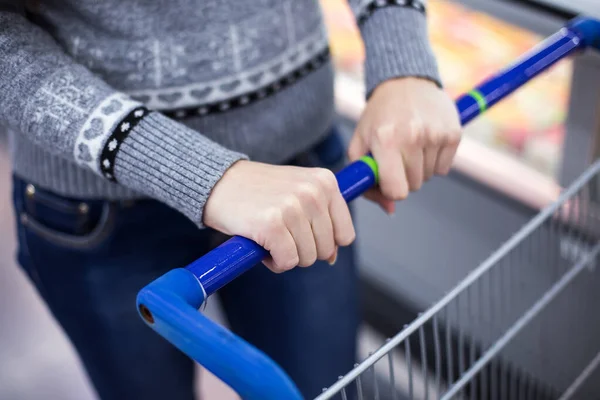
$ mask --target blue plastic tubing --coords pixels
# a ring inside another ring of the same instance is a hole
[[[208,296],[260,262],[268,253],[253,241],[240,237],[234,237],[185,268],[172,270],[143,288],[138,295],[137,303],[140,314],[147,324],[175,346],[209,370],[232,388],[245,399],[253,400],[278,399],[302,399],[301,395],[292,381],[278,365],[257,349],[230,332],[203,316],[198,310]],[[600,48],[600,21],[587,18],[577,18],[514,63],[458,99],[456,103],[463,125],[494,105],[534,77],[568,55],[587,47]],[[351,201],[376,184],[377,167],[371,159],[357,161],[347,166],[336,175],[340,190],[346,201]]]

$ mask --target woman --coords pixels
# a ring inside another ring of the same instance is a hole
[[[267,353],[284,367],[308,398],[353,366],[358,319],[356,274],[351,247],[355,234],[351,217],[329,169],[340,164],[339,142],[333,132],[333,77],[321,13],[315,0],[125,1],[57,0],[21,4],[12,0],[0,10],[0,122],[9,128],[14,172],[14,201],[18,217],[19,261],[74,344],[101,399],[192,399],[192,362],[145,326],[138,317],[134,305],[135,294],[143,285],[172,268],[184,266],[230,235],[248,236],[270,251],[267,268],[256,267],[219,293],[232,329]],[[392,214],[395,200],[403,199],[432,175],[448,173],[461,133],[454,105],[442,90],[434,58],[427,40],[424,4],[419,1],[378,1],[350,0],[366,46],[367,105],[349,149],[351,160],[371,151],[381,167],[379,187],[367,196]]]

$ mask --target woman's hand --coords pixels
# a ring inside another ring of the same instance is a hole
[[[274,272],[282,272],[298,266],[311,266],[317,259],[335,262],[338,246],[346,246],[352,243],[355,237],[355,233],[349,209],[339,190],[334,174],[327,169],[269,165],[248,161],[239,161],[228,170],[214,188],[208,199],[204,212],[204,224],[228,235],[238,235],[251,239],[270,252],[271,258],[264,261],[265,265]]]
[[[395,210],[394,201],[406,199],[410,191],[416,191],[435,174],[446,175],[449,171],[461,137],[461,127],[458,114],[454,103],[437,85],[428,80],[416,78],[400,78],[384,82],[375,89],[368,102],[349,147],[349,157],[353,161],[370,152],[379,165],[379,187],[368,192],[366,197],[376,202],[391,215]]]

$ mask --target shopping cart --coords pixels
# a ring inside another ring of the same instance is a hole
[[[390,398],[535,399],[600,398],[600,386],[597,379],[590,379],[600,361],[600,322],[594,322],[595,305],[578,301],[578,294],[596,284],[593,272],[600,248],[600,162],[595,164],[565,191],[555,203],[547,207],[438,302],[320,395],[319,400],[350,397],[384,399]],[[235,237],[186,267],[170,271],[141,290],[137,300],[138,312],[150,327],[234,389],[243,399],[302,399],[300,393],[287,375],[262,352],[198,312],[209,296],[263,259],[268,253],[255,243],[245,238]],[[531,51],[520,60],[456,100],[462,123],[467,123],[559,60],[585,48],[600,48],[600,21],[587,18],[577,18]],[[376,183],[378,166],[369,155],[345,168],[336,175],[343,197],[350,202]],[[560,324],[569,324],[573,329],[562,329],[567,335],[545,344],[560,311]]]

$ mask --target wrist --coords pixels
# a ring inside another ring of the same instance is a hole
[[[181,212],[196,224],[201,225],[204,210],[208,196],[216,184],[233,164],[247,156],[222,147],[199,133],[156,112],[152,112],[145,116],[115,150],[114,176],[117,182],[132,189],[162,202]]]
[[[219,207],[221,197],[221,192],[227,192],[228,181],[236,181],[246,168],[246,167],[253,162],[245,159],[239,159],[231,164],[223,173],[220,179],[215,183],[207,197],[202,216],[202,224],[206,226],[217,230],[222,231],[217,221],[212,217],[218,213],[216,208]]]
[[[418,88],[423,88],[424,84],[429,89],[433,89],[429,85],[436,89],[440,89],[439,85],[433,80],[426,77],[412,76],[405,76],[403,77],[396,77],[388,79],[382,82],[373,89],[371,97],[375,97],[378,93],[396,93],[400,90],[412,92],[412,91],[419,90]]]
[[[392,77],[380,83],[374,90],[382,86],[395,86],[400,85],[421,84],[425,84],[432,85],[439,88],[438,82],[428,77],[414,76],[400,76],[396,77]]]

